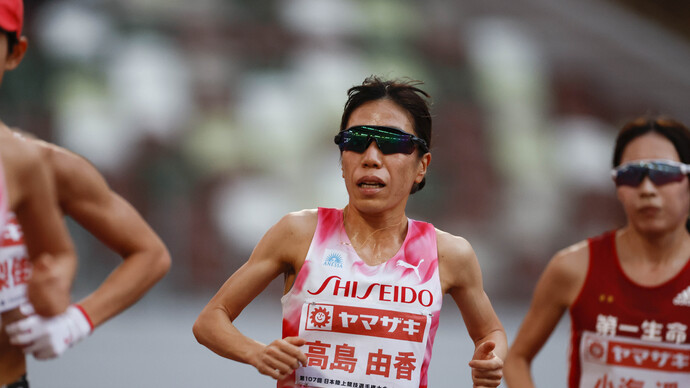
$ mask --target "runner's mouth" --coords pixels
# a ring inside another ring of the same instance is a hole
[[[357,187],[366,188],[380,188],[385,187],[385,184],[376,182],[363,182],[356,184],[359,186]]]

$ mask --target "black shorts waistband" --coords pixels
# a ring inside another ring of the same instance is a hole
[[[0,388],[29,388],[29,384],[27,379],[26,374],[24,375],[14,382],[6,385],[0,386]]]

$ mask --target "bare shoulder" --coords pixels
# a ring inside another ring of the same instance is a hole
[[[9,131],[3,131],[0,135],[0,150],[2,153],[3,159],[12,166],[18,168],[39,164],[44,160],[44,155],[38,147],[30,142],[25,141],[20,137],[14,136],[14,134]]]
[[[285,234],[284,237],[291,238],[308,238],[310,241],[315,231],[318,217],[316,209],[305,209],[303,210],[289,213],[281,218],[281,219],[274,227],[281,233]]]
[[[572,280],[576,280],[585,276],[588,268],[589,254],[589,246],[587,240],[584,240],[567,247],[557,252],[553,257],[547,266],[547,271],[553,272],[553,276],[559,276],[563,280],[567,279]]]
[[[38,139],[32,139],[27,140],[40,148],[46,159],[50,161],[51,167],[57,180],[69,180],[84,176],[84,174],[91,175],[94,173],[100,175],[92,164],[84,157],[74,152],[54,144]]]
[[[9,189],[11,203],[15,204],[25,196],[22,189],[39,176],[38,172],[45,172],[47,168],[48,164],[39,148],[14,136],[8,131],[3,131],[0,135],[0,155],[1,155],[6,179]]]
[[[453,235],[440,229],[436,229],[437,245],[439,257],[439,260],[450,265],[461,265],[466,262],[476,260],[476,257],[473,249],[470,243],[463,237]]]
[[[295,226],[299,227],[312,226],[316,226],[317,221],[318,217],[318,209],[304,209],[299,211],[291,212],[284,216],[283,219],[284,220],[291,223]]]
[[[105,179],[92,163],[82,156],[69,150],[51,143],[38,139],[31,138],[26,141],[30,142],[40,149],[43,154],[45,159],[49,162],[51,172],[55,180],[59,198],[62,205],[65,206],[70,203],[75,203],[81,201],[106,201],[110,193],[110,189]]]
[[[464,238],[436,229],[438,255],[441,286],[444,293],[462,289],[481,288],[482,283],[481,278],[481,273],[475,252],[469,242]]]
[[[9,128],[2,125],[0,137],[4,146],[3,150],[9,154],[22,154],[21,162],[25,163],[39,163],[42,161],[46,162],[46,166],[52,170],[54,175],[62,170],[66,170],[60,175],[81,175],[79,174],[73,174],[78,167],[90,166],[90,163],[82,157],[74,153],[63,148],[36,138],[32,135],[17,128]]]
[[[579,293],[585,281],[589,264],[589,246],[587,240],[584,240],[563,249],[556,253],[547,265],[541,277],[539,282],[547,292],[553,293],[556,298],[560,299],[562,304],[569,307],[574,301]]]
[[[317,219],[317,211],[313,209],[308,209],[289,213],[281,218],[278,222],[269,229],[260,242],[255,250],[257,258],[268,258],[273,257],[280,258],[281,261],[287,262],[294,268],[300,268],[303,260],[307,253],[316,229]]]

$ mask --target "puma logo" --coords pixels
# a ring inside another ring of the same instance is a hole
[[[404,261],[398,261],[396,265],[397,266],[401,266],[409,269],[413,269],[419,280],[421,281],[421,277],[419,273],[419,268],[424,260],[423,258],[422,260],[420,260],[417,266],[415,266],[411,264]]]

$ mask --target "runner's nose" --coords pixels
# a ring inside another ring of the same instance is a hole
[[[382,157],[383,155],[375,141],[371,141],[369,145],[362,155],[362,164],[366,167],[377,168],[381,167],[382,163]]]

